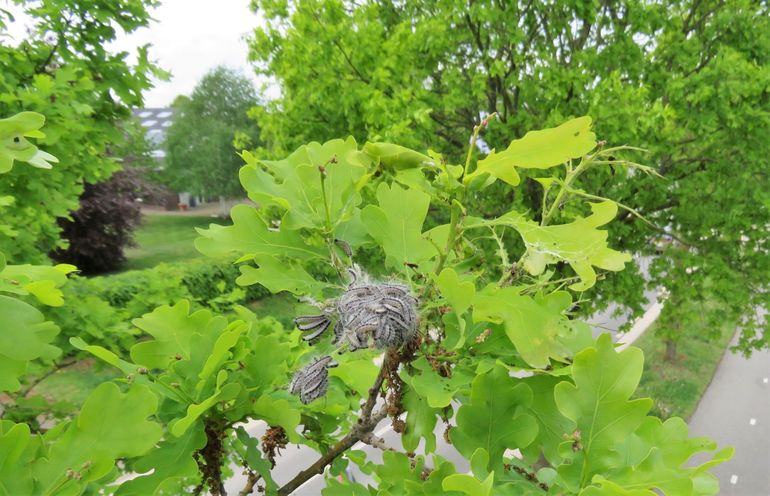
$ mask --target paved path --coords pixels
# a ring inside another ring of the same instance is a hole
[[[711,470],[719,478],[722,496],[770,496],[770,351],[752,353],[751,359],[726,351],[713,379],[690,421],[691,435],[713,437],[721,447],[732,446],[736,448],[734,459]]]

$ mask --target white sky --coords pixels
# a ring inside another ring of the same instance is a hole
[[[156,81],[155,88],[145,92],[145,107],[167,107],[178,94],[190,94],[197,81],[210,69],[218,65],[223,65],[239,70],[257,82],[247,62],[248,46],[243,38],[260,23],[259,17],[249,9],[249,0],[163,0],[161,5],[150,13],[156,22],[127,36],[121,34],[113,45],[115,51],[135,52],[135,47],[150,43],[150,58],[173,75],[169,82]],[[30,21],[17,17],[17,22],[8,27],[13,37],[23,36],[25,24]],[[0,0],[0,6],[8,8],[6,2]],[[11,12],[19,12],[11,6]]]

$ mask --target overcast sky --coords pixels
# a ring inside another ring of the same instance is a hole
[[[156,82],[155,88],[145,93],[145,107],[167,107],[178,94],[190,94],[197,81],[210,69],[219,64],[240,70],[249,77],[255,79],[247,61],[248,48],[243,38],[261,21],[249,8],[249,0],[163,0],[161,5],[152,11],[152,17],[157,20],[147,28],[143,28],[128,36],[121,35],[112,46],[116,50],[123,50],[134,53],[136,47],[147,43],[151,43],[150,55],[162,68],[172,73],[172,79],[167,82]],[[24,26],[30,21],[19,16],[16,23],[8,27],[13,37],[24,36]],[[19,11],[6,1],[0,0],[0,5],[16,13]]]
[[[118,40],[115,45],[120,50],[133,51],[134,47],[149,43],[153,46],[150,50],[151,57],[163,68],[173,73],[169,82],[156,82],[156,87],[145,94],[146,107],[168,106],[178,94],[190,94],[197,81],[210,69],[217,65],[224,65],[240,70],[253,79],[253,74],[247,62],[247,45],[243,37],[257,26],[258,18],[249,8],[249,0],[163,0],[161,6],[152,11],[152,17],[157,20],[148,28],[143,28]]]

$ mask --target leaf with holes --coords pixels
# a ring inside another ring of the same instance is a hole
[[[499,152],[494,151],[484,159],[479,161],[476,170],[466,178],[466,182],[471,181],[474,177],[487,173],[494,177],[514,186],[519,185],[520,177],[515,168],[524,168],[545,169],[560,165],[571,159],[580,158],[592,150],[596,145],[596,136],[591,130],[591,118],[586,116],[573,119],[553,128],[528,132],[523,138],[513,141],[505,151]]]

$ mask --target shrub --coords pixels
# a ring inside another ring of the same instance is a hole
[[[131,331],[130,322],[160,305],[171,304],[182,299],[188,299],[194,308],[208,308],[221,313],[232,311],[235,306],[258,300],[270,293],[261,286],[239,287],[234,282],[239,273],[238,267],[229,262],[202,259],[172,264],[161,264],[153,268],[106,276],[86,277],[73,277],[63,289],[66,305],[62,307],[52,307],[45,310],[46,316],[59,325],[61,330],[56,343],[67,352],[73,351],[68,341],[70,337],[88,335],[98,340],[100,344],[114,351],[126,351],[135,341],[135,331]]]
[[[83,273],[94,274],[117,270],[125,261],[124,248],[132,244],[132,234],[141,221],[141,205],[136,201],[144,187],[138,171],[132,168],[117,172],[107,181],[95,184],[87,184],[80,198],[80,207],[67,218],[60,219],[59,224],[62,230],[62,236],[68,243],[67,247],[53,252],[52,257],[58,261],[77,265]]]

